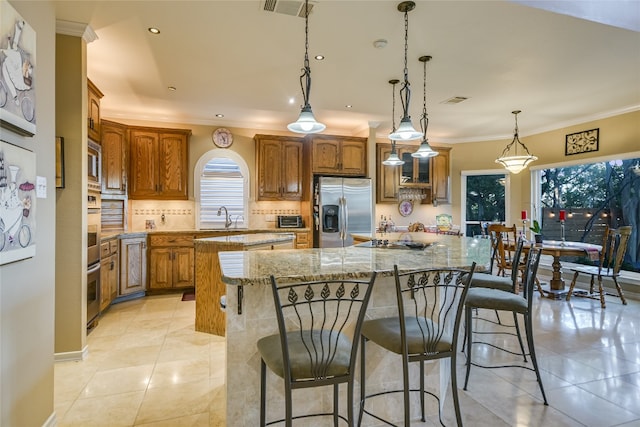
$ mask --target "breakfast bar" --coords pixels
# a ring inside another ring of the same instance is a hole
[[[388,244],[384,246],[367,245],[337,248],[267,251],[235,251],[218,253],[227,296],[226,323],[227,340],[226,353],[226,418],[228,426],[253,426],[259,424],[259,394],[260,360],[256,346],[257,339],[278,332],[269,278],[272,274],[281,282],[367,277],[375,270],[377,275],[366,316],[370,319],[397,314],[395,286],[392,274],[394,264],[404,271],[428,267],[470,267],[475,261],[478,270],[483,270],[490,260],[490,240],[423,233],[387,233]],[[378,352],[373,348],[367,354],[367,372],[375,376],[376,380],[367,384],[367,388],[372,390],[395,385],[401,379],[394,375],[384,375],[397,370],[388,368],[399,361],[384,351]],[[299,390],[294,393],[294,411],[304,412],[308,409],[330,408],[332,404],[331,390]],[[267,376],[268,395],[267,419],[281,418],[284,411],[283,387],[279,379],[272,375]],[[391,419],[402,419],[401,405],[385,405]],[[401,243],[411,241],[425,244],[408,246]],[[433,389],[439,387],[438,377],[434,377]],[[358,236],[357,241],[366,241],[369,236]],[[237,292],[237,286],[243,287],[243,292]],[[242,303],[241,315],[236,309]],[[364,420],[364,425],[368,425],[373,420]]]

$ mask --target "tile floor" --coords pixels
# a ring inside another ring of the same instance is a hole
[[[55,408],[58,426],[176,426],[225,426],[225,342],[222,338],[194,331],[194,301],[181,302],[181,294],[149,297],[112,306],[88,338],[89,356],[85,361],[55,363]],[[472,368],[468,391],[459,390],[465,426],[640,426],[640,301],[630,301],[628,306],[622,306],[617,298],[608,297],[607,309],[600,309],[598,301],[574,297],[570,303],[536,297],[535,329],[538,356],[549,407],[544,407],[533,372],[515,368],[493,369]],[[499,357],[484,346],[475,346],[474,361]],[[455,425],[451,400],[447,397],[443,419],[447,426]],[[439,426],[437,410],[431,409],[427,422],[414,424],[422,426]],[[460,386],[464,379],[464,355],[460,354],[458,368]]]

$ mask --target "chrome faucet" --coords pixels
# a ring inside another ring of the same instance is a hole
[[[222,211],[224,208],[225,214],[225,229],[228,229],[232,223],[232,222],[230,219],[227,208],[224,206],[222,206],[218,209],[217,216],[221,216]]]

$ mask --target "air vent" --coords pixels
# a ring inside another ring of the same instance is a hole
[[[441,104],[457,104],[462,102],[468,99],[467,97],[458,96],[454,96],[456,97],[453,97],[441,102]]]
[[[292,16],[296,16],[304,18],[305,10],[305,2],[298,0],[261,0],[260,4],[261,10],[268,12],[273,12]],[[310,0],[308,8],[309,14],[311,13],[316,3],[311,1]]]

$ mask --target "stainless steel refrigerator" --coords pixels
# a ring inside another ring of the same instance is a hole
[[[373,232],[373,225],[372,184],[370,178],[315,177],[314,182],[314,240],[316,247],[339,247],[350,246],[354,243],[350,233],[360,233],[369,234]]]

